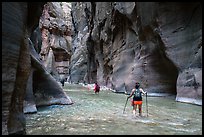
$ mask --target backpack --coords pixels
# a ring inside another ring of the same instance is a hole
[[[142,96],[140,90],[139,89],[135,89],[134,93],[134,97],[138,97],[136,98],[140,97],[139,98]]]

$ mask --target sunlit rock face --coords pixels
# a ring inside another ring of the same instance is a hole
[[[70,63],[71,51],[71,20],[71,11],[70,13],[71,8],[71,4],[66,2],[48,2],[44,7],[42,16],[41,16],[39,24],[39,27],[41,31],[42,35],[42,45],[40,53],[41,58],[48,72],[54,76],[56,80],[60,81],[68,78],[68,68]]]
[[[31,56],[32,73],[30,73],[29,80],[27,87],[27,92],[26,97],[24,103],[24,113],[32,113],[37,112],[36,107],[40,106],[58,104],[72,104],[72,100],[67,96],[63,90],[59,81],[66,78],[68,71],[68,66],[70,55],[68,52],[69,46],[69,42],[71,38],[68,24],[71,21],[67,19],[69,11],[70,7],[67,6],[70,6],[65,4],[59,3],[46,3],[40,18],[40,24],[31,35],[29,43]],[[66,9],[65,14],[63,11]]]
[[[73,81],[80,81],[90,83],[97,81],[102,85],[105,85],[116,90],[118,92],[130,92],[136,82],[140,82],[142,87],[151,95],[172,94],[176,94],[176,100],[198,104],[202,104],[202,77],[201,79],[202,70],[202,7],[200,3],[194,3],[140,2],[76,2],[72,4],[72,14],[74,31],[72,44],[75,52],[73,52],[70,73]]]

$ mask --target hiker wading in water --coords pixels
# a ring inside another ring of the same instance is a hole
[[[97,94],[98,93],[99,95],[100,87],[97,82],[95,82],[94,89],[95,94]]]
[[[140,84],[137,82],[134,89],[132,89],[132,91],[130,95],[129,94],[128,99],[133,96],[133,101],[132,99],[131,104],[133,107],[133,114],[136,115],[136,109],[138,105],[139,111],[139,116],[142,116],[142,92],[144,94],[148,93],[142,90],[144,89],[140,88]]]

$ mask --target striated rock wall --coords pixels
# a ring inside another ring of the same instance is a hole
[[[92,57],[88,55],[87,40],[89,35],[88,28],[88,21],[86,16],[84,4],[91,8],[91,6],[89,2],[80,2],[76,3],[72,3],[72,7],[71,14],[73,24],[72,33],[72,53],[70,67],[70,76],[69,81],[72,82],[76,83],[83,82],[87,82],[90,77],[91,74],[90,73],[88,78],[88,70],[91,71],[92,71],[90,68],[92,63],[86,63],[90,60],[94,61],[94,52],[92,52]],[[95,68],[94,67],[96,73],[96,67]],[[96,74],[94,75],[96,78]]]
[[[160,4],[159,10],[162,13],[159,17],[160,24],[159,28],[160,28],[159,32],[161,39],[164,44],[166,48],[165,52],[167,57],[174,63],[178,70],[178,74],[176,86],[177,91],[176,101],[189,102],[196,104],[202,104],[202,46],[202,7],[200,3],[184,3],[186,4],[178,3],[168,3],[167,2],[168,6],[164,4]]]
[[[42,13],[43,5],[46,3],[42,3],[10,2],[3,2],[2,5],[2,135],[21,134],[26,134],[25,127],[26,123],[25,122],[24,112],[31,112],[36,111],[36,106],[42,105],[59,104],[71,104],[72,102],[69,97],[65,94],[60,86],[52,76],[46,71],[41,62],[38,54],[39,50],[39,44],[32,45],[29,39],[33,31],[37,29],[39,18]],[[39,38],[34,41],[38,42]],[[42,95],[43,92],[43,97],[37,95]]]
[[[40,53],[40,56],[48,72],[54,76],[56,80],[60,81],[68,78],[70,58],[72,53],[71,52],[71,25],[71,11],[70,13],[71,8],[71,4],[66,2],[48,2],[44,7],[42,16],[41,17],[39,23],[39,27],[41,31],[42,35],[42,45]]]
[[[63,2],[59,3],[49,2],[44,6],[45,3],[23,3],[14,2],[10,3],[4,2],[2,4],[2,134],[25,134],[25,120],[23,112],[28,113],[37,112],[36,107],[41,105],[62,104],[71,104],[72,102],[62,89],[55,79],[59,80],[67,78],[72,82],[79,82],[92,83],[97,81],[102,85],[112,88],[118,92],[130,92],[135,82],[141,82],[141,86],[150,94],[175,94],[177,101],[187,102],[202,105],[202,8],[201,3],[197,2],[185,3],[151,2],[73,2],[71,14],[69,4]],[[41,20],[37,29],[39,18],[42,12]],[[42,13],[43,5],[45,10]],[[42,39],[38,37],[42,34]],[[73,29],[71,25],[71,21],[73,24]]]
[[[26,92],[26,88],[27,82],[31,68],[31,62],[29,50],[29,44],[27,39],[30,35],[36,25],[38,18],[40,14],[43,3],[22,3],[14,2],[10,3],[4,2],[2,4],[2,134],[25,134],[25,119],[23,113],[23,105],[24,97]],[[30,17],[32,12],[32,19],[27,17]]]
[[[142,87],[150,94],[175,94],[177,101],[189,102],[195,104],[202,105],[202,77],[201,79],[202,70],[202,7],[200,3],[179,3],[157,2],[72,2],[72,14],[74,31],[72,44],[74,49],[72,57],[70,73],[71,81],[79,81],[90,83],[97,81],[102,85],[105,85],[116,90],[118,92],[129,92],[133,87],[135,82],[140,82]]]

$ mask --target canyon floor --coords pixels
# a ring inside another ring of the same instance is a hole
[[[44,107],[38,108],[38,112],[35,114],[26,114],[26,129],[28,135],[202,135],[202,107],[200,106],[184,103],[174,101],[175,96],[161,97],[143,97],[143,112],[142,117],[138,116],[138,109],[137,111],[137,115],[133,117],[132,111],[132,107],[129,100],[126,107],[125,107],[127,95],[114,93],[108,90],[102,90],[99,94],[95,94],[92,89],[88,89],[88,88],[77,85],[65,84],[64,91],[70,96],[74,103],[75,104],[69,105],[55,105]],[[148,104],[146,104],[146,99],[148,99]],[[126,108],[123,114],[124,107]]]

